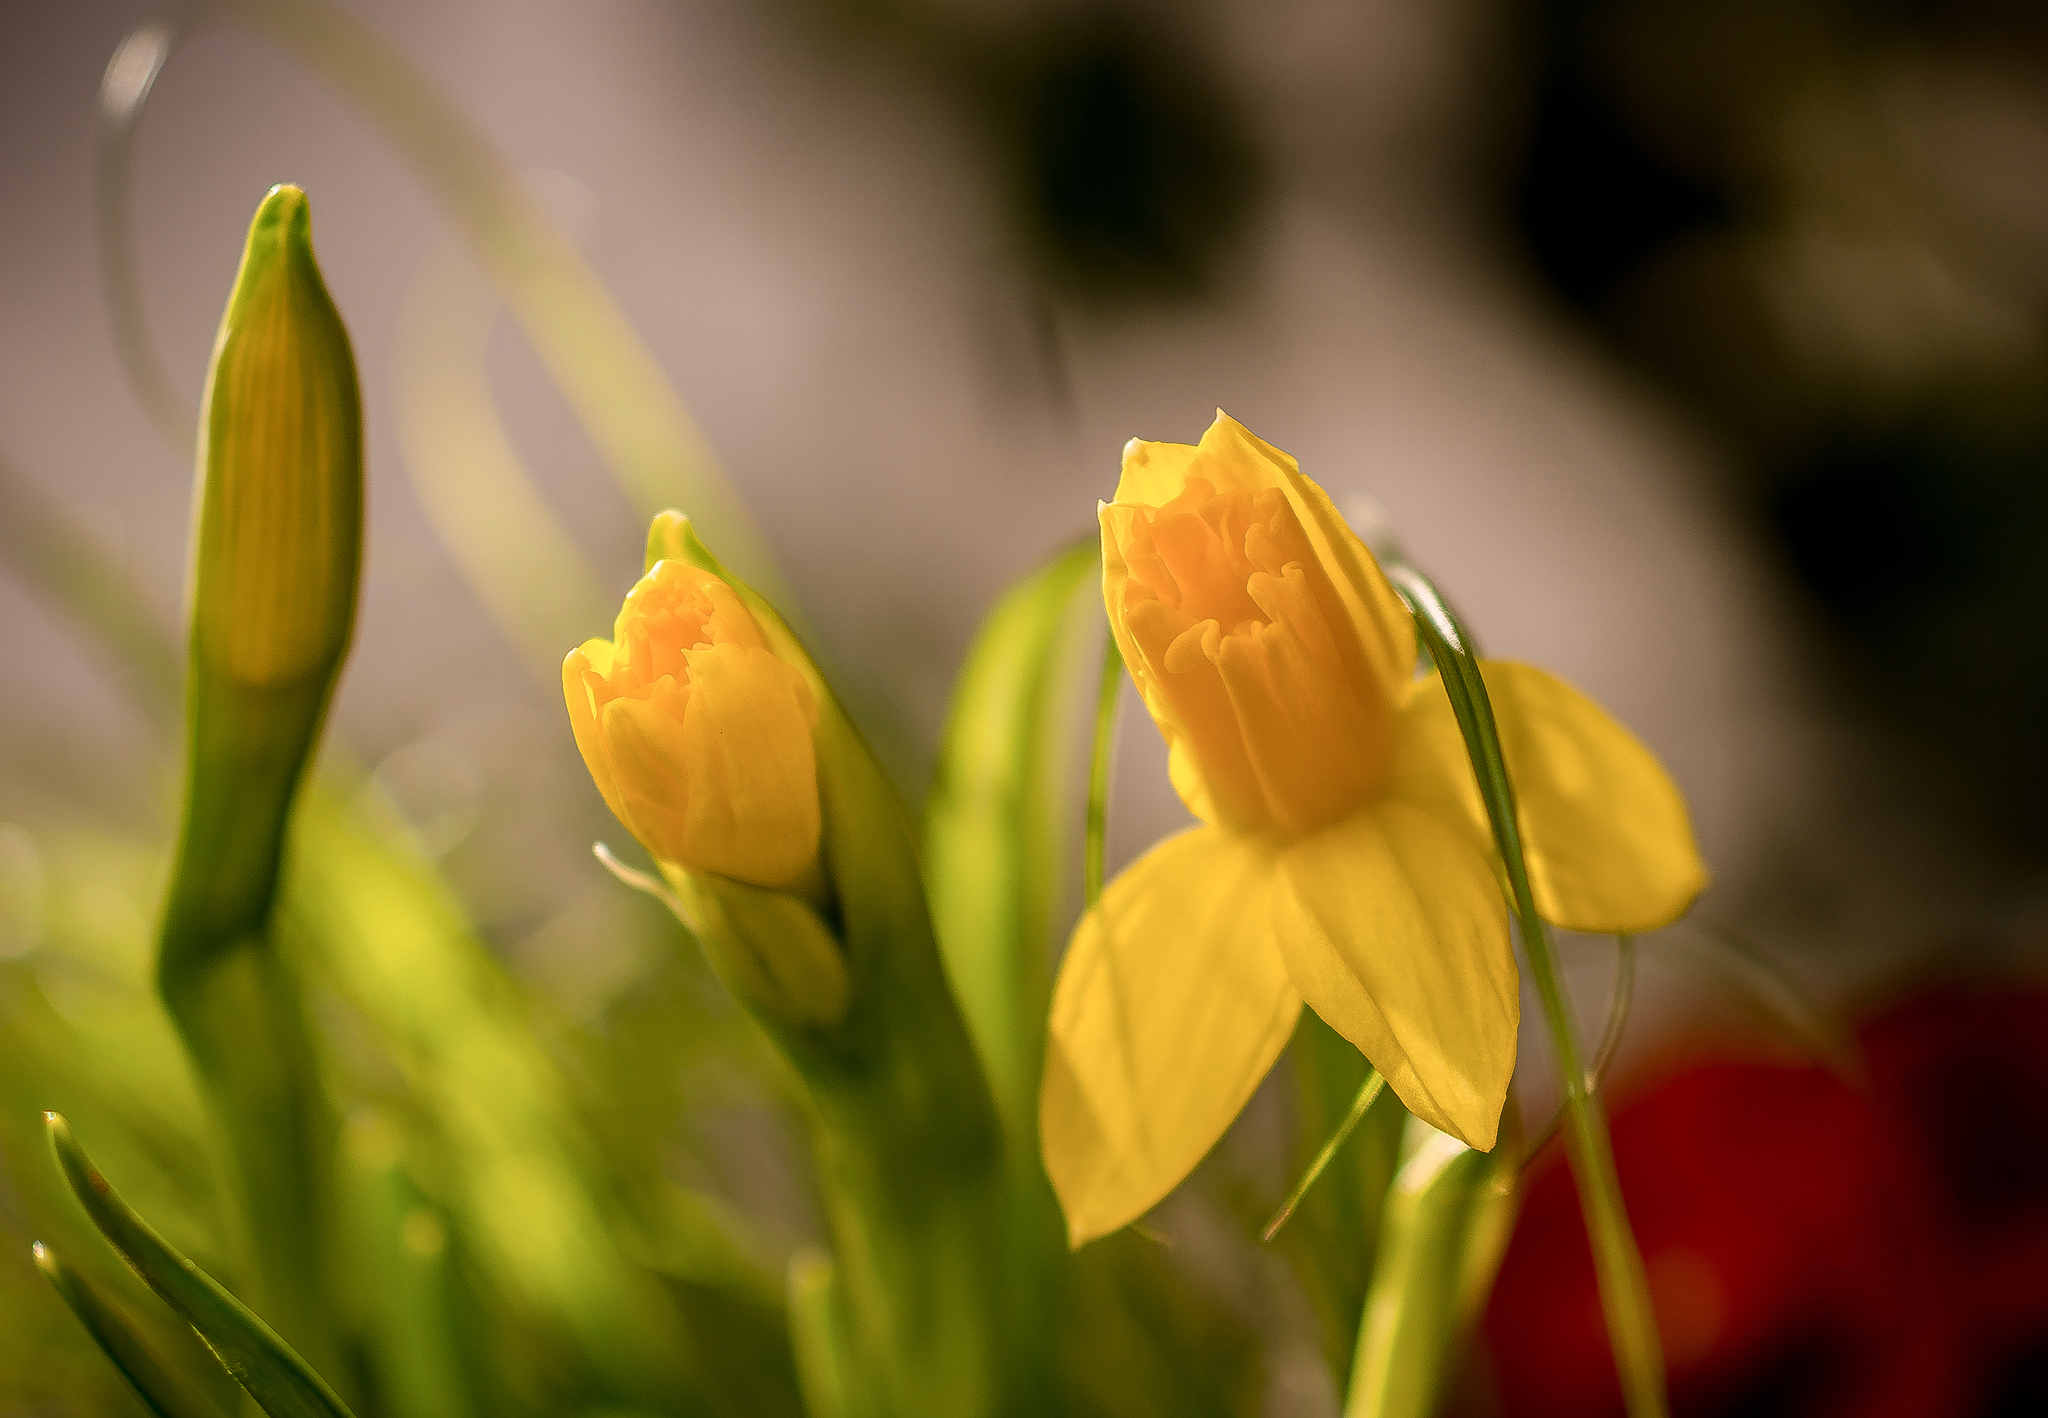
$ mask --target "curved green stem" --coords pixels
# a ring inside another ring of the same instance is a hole
[[[1513,797],[1486,688],[1466,633],[1430,582],[1412,569],[1398,564],[1387,568],[1389,577],[1411,609],[1419,635],[1442,676],[1469,751],[1494,834],[1564,1087],[1564,1140],[1588,1230],[1602,1305],[1630,1418],[1664,1418],[1668,1411],[1661,1346],[1642,1259],[1626,1215],[1604,1112],[1593,1095],[1550,936],[1535,907]]]
[[[1297,1209],[1311,1187],[1327,1168],[1359,1122],[1384,1090],[1385,1080],[1376,1069],[1370,1069],[1348,1113],[1312,1161],[1283,1204],[1262,1231],[1261,1240],[1271,1242]]]

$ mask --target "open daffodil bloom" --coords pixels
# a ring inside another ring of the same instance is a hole
[[[1415,1115],[1483,1151],[1493,1145],[1517,1046],[1519,987],[1488,826],[1459,729],[1439,679],[1417,679],[1414,624],[1368,551],[1293,460],[1221,413],[1198,446],[1131,442],[1114,502],[1101,507],[1105,603],[1125,661],[1169,746],[1172,783],[1202,824],[1157,846],[1114,881],[1077,930],[1056,985],[1041,1109],[1043,1151],[1075,1244],[1127,1224],[1176,1186],[1222,1134],[1287,1043],[1304,1001],[1365,1054]],[[1681,796],[1650,753],[1592,702],[1541,670],[1492,660],[1483,666],[1520,812],[1536,904],[1546,919],[1572,929],[1616,932],[1652,929],[1680,915],[1705,883]]]

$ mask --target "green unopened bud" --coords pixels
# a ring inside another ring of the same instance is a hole
[[[286,185],[271,189],[252,221],[240,270],[216,339],[202,409],[191,629],[194,668],[253,686],[277,686],[335,674],[346,651],[353,626],[359,570],[363,497],[360,396],[350,342],[314,259],[308,202],[302,189]]]
[[[351,639],[360,566],[363,492],[360,398],[349,340],[314,260],[305,193],[280,185],[259,206],[214,347],[200,424],[190,604],[185,806],[159,937],[158,982],[225,1144],[234,1216],[251,1266],[242,1283],[276,1331],[319,1370],[340,1371],[326,1278],[328,1129],[299,990],[269,931],[290,813]]]
[[[210,958],[266,924],[292,798],[319,731],[351,638],[361,557],[363,484],[360,396],[350,342],[314,259],[307,196],[294,186],[272,188],[256,212],[213,350],[200,426],[190,599],[186,811],[162,936],[160,967],[168,986],[186,965]]]

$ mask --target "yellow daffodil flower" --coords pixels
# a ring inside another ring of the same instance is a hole
[[[568,654],[563,667],[564,691],[575,737],[589,771],[614,814],[660,861],[779,891],[810,891],[820,880],[817,862],[821,820],[813,736],[819,711],[805,675],[773,654],[757,622],[731,588],[716,576],[677,559],[656,563],[626,597],[611,640],[592,639]]]
[[[1125,661],[1169,747],[1171,781],[1202,824],[1156,846],[1113,882],[1077,930],[1056,982],[1041,1106],[1042,1150],[1076,1245],[1133,1221],[1173,1188],[1221,1136],[1289,1040],[1304,1001],[1365,1054],[1414,1115],[1482,1150],[1492,1148],[1516,1054],[1519,986],[1489,828],[1460,732],[1440,680],[1417,677],[1414,624],[1369,552],[1292,459],[1221,413],[1198,446],[1132,441],[1114,501],[1100,507],[1106,608]],[[1530,666],[1490,660],[1482,666],[1518,803],[1535,900],[1544,918],[1566,928],[1607,932],[1650,930],[1681,915],[1706,882],[1680,795],[1651,754],[1589,699]]]

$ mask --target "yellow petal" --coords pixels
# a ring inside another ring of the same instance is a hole
[[[1055,988],[1040,1113],[1044,1158],[1076,1245],[1115,1230],[1148,1211],[1190,1172],[1235,1118],[1289,1039],[1301,1005],[1274,946],[1269,903],[1275,858],[1256,840],[1198,827],[1158,845],[1117,879],[1076,932]]]
[[[589,677],[601,678],[610,668],[613,648],[609,641],[592,640],[568,654],[563,665],[563,688],[573,734],[589,772],[610,809],[629,830],[608,748],[597,719],[598,702]]]
[[[625,824],[658,860],[690,864],[693,857],[688,808],[693,787],[684,768],[689,755],[682,721],[647,699],[615,698],[602,705],[597,722],[609,755],[618,795],[615,810]]]
[[[1518,805],[1518,816],[1537,909],[1545,919],[1570,930],[1629,934],[1654,929],[1679,918],[1707,884],[1683,798],[1653,754],[1594,702],[1557,678],[1533,667],[1503,660],[1481,663]],[[1402,710],[1389,793],[1456,822],[1492,857],[1491,836],[1461,736],[1441,681],[1433,677],[1416,685]]]
[[[801,674],[767,650],[730,642],[685,650],[691,688],[681,727],[689,789],[687,827],[692,856],[676,858],[693,867],[769,888],[788,888],[807,874],[817,855],[821,818],[811,726],[814,717],[809,689]]]
[[[1384,801],[1285,850],[1273,899],[1275,934],[1292,980],[1309,1006],[1364,1053],[1415,1116],[1481,1150],[1491,1149],[1514,1062],[1519,1015],[1518,976],[1509,941],[1506,907],[1487,863],[1456,829],[1407,804]]]
[[[1170,501],[1183,490],[1192,463],[1199,454],[1196,445],[1151,441],[1133,438],[1125,446],[1119,482],[1114,502],[1161,506]]]

